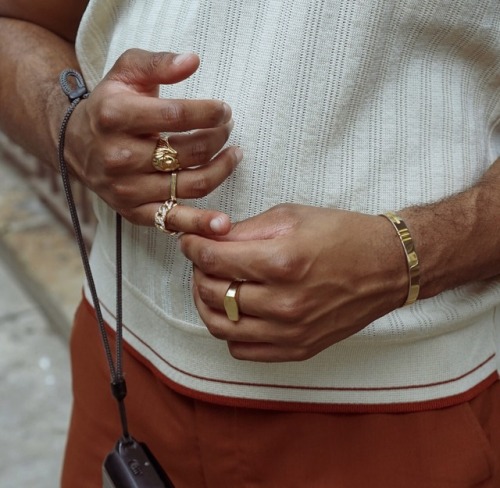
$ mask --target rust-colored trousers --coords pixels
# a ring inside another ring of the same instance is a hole
[[[192,399],[175,392],[159,380],[141,363],[125,351],[124,365],[129,391],[127,402],[130,430],[137,439],[147,443],[168,473],[177,488],[190,487],[244,488],[251,487],[287,488],[299,487],[354,488],[500,488],[500,382],[496,383],[470,402],[439,410],[402,414],[336,414],[280,412],[220,406]],[[77,313],[72,340],[74,403],[62,482],[62,488],[94,488],[102,486],[101,467],[104,457],[113,447],[120,434],[117,407],[110,394],[109,374],[95,320],[88,304],[82,304]]]

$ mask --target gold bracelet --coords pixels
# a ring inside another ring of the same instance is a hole
[[[381,215],[386,217],[392,224],[396,230],[403,246],[403,247],[407,261],[409,277],[409,284],[408,295],[406,300],[404,306],[414,303],[418,298],[420,286],[419,284],[420,276],[419,261],[416,252],[415,252],[413,240],[410,233],[403,220],[393,213],[391,212],[387,212]]]

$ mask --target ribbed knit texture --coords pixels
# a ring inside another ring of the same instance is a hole
[[[246,157],[226,183],[203,200],[183,203],[222,210],[239,221],[285,201],[375,214],[437,200],[471,186],[500,152],[494,129],[500,118],[500,3],[496,0],[329,0],[306,1],[206,0],[113,0],[106,2],[91,0],[77,40],[77,51],[87,82],[94,87],[122,52],[130,47],[178,52],[195,51],[201,56],[201,67],[195,75],[180,84],[162,87],[161,97],[224,99],[232,106],[235,126],[229,143],[241,146]],[[134,307],[125,305],[125,322],[135,337],[128,340],[163,374],[185,386],[212,394],[292,401],[335,403],[409,402],[460,394],[471,388],[494,370],[494,308],[500,300],[499,281],[470,284],[396,311],[375,322],[346,342],[321,354],[321,358],[295,365],[259,365],[234,361],[223,344],[209,336],[196,311],[190,293],[191,266],[177,250],[175,240],[152,229],[125,225],[124,273],[128,276],[126,290]],[[214,392],[211,381],[197,380],[192,384],[184,376],[201,376],[196,358],[181,356],[185,347],[185,356],[194,354],[215,365],[212,374],[231,383],[262,382],[288,386],[289,377],[314,378],[315,383],[333,388],[377,387],[447,383],[487,361],[489,367],[466,384],[438,392],[420,394],[401,392],[375,400],[367,394],[358,397],[335,393],[321,398],[310,392],[299,398],[290,398],[285,388],[270,394],[236,393],[228,386]],[[100,201],[96,207],[100,223],[94,255],[97,278],[105,282],[113,273],[113,213]],[[370,378],[370,356],[377,347],[389,344],[402,348],[393,360]],[[113,311],[113,289],[103,285],[101,293],[106,306]],[[476,351],[471,357],[470,331],[480,323]],[[420,368],[430,350],[445,359]],[[190,348],[196,336],[209,345],[196,352]],[[329,371],[327,366],[342,357],[339,350],[345,351],[345,361]],[[141,318],[153,313],[158,323],[151,326]],[[358,374],[350,367],[353,362],[365,362]],[[402,357],[410,366],[398,374]],[[457,342],[442,340],[449,333]],[[210,347],[219,358],[209,357]]]

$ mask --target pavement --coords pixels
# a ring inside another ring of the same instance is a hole
[[[58,488],[71,403],[71,388],[68,341],[72,316],[80,297],[83,278],[79,256],[72,236],[39,201],[24,177],[3,161],[0,153],[0,431],[0,488]]]

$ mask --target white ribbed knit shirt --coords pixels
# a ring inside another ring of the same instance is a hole
[[[279,203],[289,202],[359,211],[373,214],[438,200],[473,185],[500,153],[496,125],[500,119],[500,1],[490,0],[91,0],[78,35],[77,52],[87,83],[94,88],[121,53],[132,46],[152,50],[199,53],[202,62],[198,71],[186,81],[161,88],[161,97],[223,99],[232,107],[235,126],[229,142],[242,147],[245,157],[233,175],[206,199],[182,203],[221,210],[235,221],[253,216]],[[124,224],[124,310],[125,340],[172,385],[187,393],[217,402],[261,405],[266,407],[356,410],[384,408],[411,409],[452,403],[470,394],[497,372],[499,280],[472,283],[398,310],[374,322],[358,334],[301,363],[269,364],[233,360],[224,342],[211,337],[198,315],[190,291],[191,265],[176,248],[176,240],[154,229]],[[107,320],[113,325],[114,295],[114,215],[101,200],[96,205],[99,224],[91,260]]]

